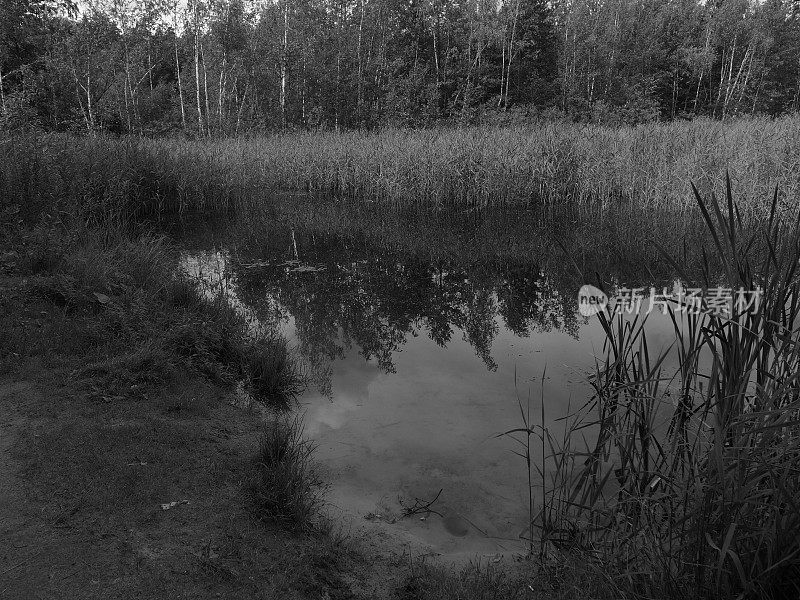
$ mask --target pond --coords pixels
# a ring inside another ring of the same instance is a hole
[[[563,427],[561,419],[591,397],[590,377],[606,338],[597,317],[583,317],[578,312],[577,291],[589,279],[615,286],[644,287],[668,285],[674,275],[647,242],[653,232],[661,232],[661,241],[677,232],[651,220],[622,228],[614,218],[603,223],[585,215],[539,215],[529,211],[405,213],[387,210],[296,203],[277,212],[183,233],[188,271],[223,288],[230,301],[253,320],[275,324],[288,340],[309,374],[310,386],[301,398],[306,434],[318,443],[317,459],[324,469],[331,503],[345,513],[373,521],[445,555],[493,554],[521,550],[529,534],[527,463],[515,453],[525,449],[504,432],[523,426],[522,410],[535,426],[544,422],[556,436]],[[652,348],[671,342],[671,320],[654,312],[647,327]],[[435,499],[432,514],[423,511],[403,519],[403,508],[420,507]],[[535,437],[531,452],[534,463],[541,464],[542,446]]]

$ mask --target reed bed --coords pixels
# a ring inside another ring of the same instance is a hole
[[[203,163],[209,153],[233,162],[231,172],[243,169],[266,190],[292,189],[324,197],[342,197],[362,201],[379,201],[402,205],[504,205],[521,203],[562,204],[601,207],[614,203],[629,203],[645,209],[694,209],[688,181],[694,181],[703,193],[724,191],[723,175],[727,168],[734,176],[743,196],[756,202],[766,197],[777,183],[782,191],[781,204],[790,204],[800,193],[800,118],[787,118],[778,120],[758,119],[728,123],[705,120],[620,128],[551,123],[535,128],[484,128],[437,130],[388,130],[371,133],[300,133],[262,138],[213,141],[192,147],[201,151]],[[171,141],[158,141],[156,147],[175,154],[186,151],[186,145]],[[740,210],[761,207],[740,202]]]
[[[644,209],[695,210],[688,182],[693,180],[702,193],[724,193],[723,172],[735,173],[734,183],[748,201],[738,203],[741,212],[764,211],[763,201],[777,183],[780,189],[779,210],[800,199],[800,117],[753,119],[723,123],[709,120],[615,128],[546,122],[536,127],[482,128],[430,130],[387,130],[376,132],[303,132],[261,137],[210,140],[117,138],[82,138],[60,135],[0,139],[0,193],[23,204],[70,198],[92,208],[123,202],[125,211],[140,217],[188,212],[222,212],[265,203],[277,194],[292,191],[320,198],[339,198],[404,206],[570,205],[597,209],[619,204]]]
[[[207,214],[229,212],[249,194],[259,193],[259,182],[243,168],[233,168],[238,163],[229,156],[221,156],[204,146],[187,143],[168,146],[136,138],[83,137],[49,134],[38,136],[0,137],[0,195],[3,208],[16,207],[22,219],[32,224],[44,213],[71,215],[86,223],[113,230],[146,218],[156,219],[189,211]]]
[[[600,313],[608,341],[591,382],[596,393],[587,404],[568,417],[563,438],[529,422],[511,435],[540,436],[548,457],[537,467],[545,482],[537,492],[538,507],[531,511],[532,525],[541,532],[541,553],[553,548],[582,556],[620,597],[721,598],[796,598],[800,588],[800,280],[797,269],[800,258],[799,212],[791,222],[778,218],[776,194],[759,233],[748,235],[727,183],[726,204],[695,194],[729,286],[764,290],[755,306],[740,305],[727,316],[711,310],[680,316],[671,308],[675,336],[671,347],[659,351],[648,341],[646,319]],[[719,274],[708,268],[700,284],[713,286]]]

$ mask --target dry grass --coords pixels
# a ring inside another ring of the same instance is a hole
[[[755,119],[723,123],[707,120],[615,128],[554,123],[532,128],[514,127],[435,130],[388,130],[371,133],[299,133],[252,138],[209,140],[76,138],[57,135],[9,138],[0,141],[0,191],[5,201],[24,207],[76,204],[87,218],[102,221],[161,216],[189,211],[221,212],[261,205],[278,191],[293,190],[325,198],[344,197],[362,201],[383,201],[399,205],[503,205],[519,203],[560,204],[601,208],[620,202],[644,209],[695,209],[688,182],[693,180],[703,193],[724,190],[723,172],[730,170],[744,199],[739,208],[745,212],[762,208],[761,201],[777,183],[782,191],[780,205],[791,205],[800,195],[800,118],[787,117],[775,120]]]
[[[688,181],[695,181],[702,191],[723,190],[722,174],[726,169],[735,174],[744,198],[763,199],[777,182],[788,202],[800,193],[797,175],[800,164],[800,118],[787,118],[779,120],[754,120],[725,123],[710,121],[681,122],[621,128],[550,124],[534,129],[516,128],[461,129],[437,131],[390,130],[377,133],[305,134],[250,140],[232,140],[212,145],[218,155],[240,159],[250,173],[257,173],[266,190],[287,187],[325,196],[342,196],[364,201],[379,200],[405,205],[453,204],[511,204],[522,202],[603,206],[615,202],[627,202],[643,208],[693,209]],[[163,147],[174,147],[173,142],[158,142]]]

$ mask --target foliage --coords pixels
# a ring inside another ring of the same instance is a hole
[[[171,2],[96,2],[78,14],[70,1],[8,0],[0,10],[0,91],[3,128],[39,125],[45,129],[158,135],[182,130],[186,135],[234,135],[245,131],[390,126],[428,127],[435,123],[468,124],[495,121],[511,109],[522,115],[554,110],[573,121],[633,124],[655,119],[784,114],[798,110],[800,26],[797,2],[744,0],[722,2],[639,0],[593,1],[504,0],[499,2],[356,0],[281,0],[270,3],[242,0]]]

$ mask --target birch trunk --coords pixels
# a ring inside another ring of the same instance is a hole
[[[174,8],[173,16],[174,32],[174,50],[175,56],[176,76],[178,88],[181,114],[181,119],[182,129],[186,132],[186,119],[183,90],[180,73],[180,66],[178,50],[177,15],[177,3]]]
[[[197,0],[195,0],[194,7],[194,51],[196,103],[198,122],[198,129],[201,136],[204,131],[201,98],[200,66],[199,65],[200,56],[199,43],[199,10]]]
[[[499,96],[497,104],[498,108],[502,106],[503,100],[503,95],[505,76],[506,47],[505,40],[504,36],[502,47],[501,64],[501,77],[500,88],[501,92]]]
[[[129,53],[128,52],[127,41],[124,47],[125,67],[125,71],[124,94],[126,114],[127,132],[130,133],[132,126],[131,121],[129,99],[131,104],[133,103],[132,86],[131,86]]]
[[[739,99],[736,104],[735,110],[734,114],[738,114],[740,105],[743,101],[744,97],[750,77],[752,68],[753,57],[755,53],[755,49],[750,55],[750,59],[748,64],[748,68],[742,85],[740,94]]]
[[[283,15],[284,19],[283,40],[281,60],[281,78],[279,102],[281,114],[281,125],[282,129],[286,129],[286,98],[287,76],[288,50],[288,0],[284,0]]]
[[[236,130],[234,131],[238,134],[240,126],[242,114],[245,104],[250,84],[249,79],[246,84],[242,99],[237,112]]]
[[[358,62],[357,85],[357,110],[359,122],[361,121],[362,105],[363,99],[362,95],[363,91],[362,77],[363,73],[362,44],[364,17],[364,0],[360,0],[360,16],[357,43],[357,58]]]
[[[508,109],[508,98],[510,83],[510,73],[513,57],[513,51],[515,39],[515,35],[517,26],[521,0],[517,0],[513,22],[511,38],[509,48],[508,63],[506,68],[505,87],[505,91],[503,105],[504,109]]]
[[[91,65],[89,56],[87,53],[87,60],[86,83],[85,89],[87,97],[87,107],[89,132],[93,132],[95,125],[91,92]]]
[[[223,129],[223,117],[227,77],[226,69],[227,63],[227,53],[225,49],[223,49],[223,59],[219,79],[218,108],[218,128],[221,132]]]
[[[82,89],[85,93],[85,87],[81,84],[76,71],[75,71],[73,67],[73,75],[75,80],[76,90],[76,95],[78,100],[82,115],[84,116],[85,124],[87,128],[87,132],[91,133],[91,127],[88,114],[82,98]]]
[[[211,136],[211,116],[209,99],[208,86],[207,69],[204,54],[204,47],[201,41],[200,47],[201,59],[203,66],[204,95],[205,105],[205,112],[206,118],[205,122],[206,128],[206,135]]]
[[[748,48],[741,62],[735,78],[731,84],[730,78],[732,75],[732,63],[729,76],[728,89],[726,92],[725,102],[723,108],[723,121],[727,115],[727,114],[730,101],[735,95],[736,90],[744,65],[751,53],[751,48]]]

